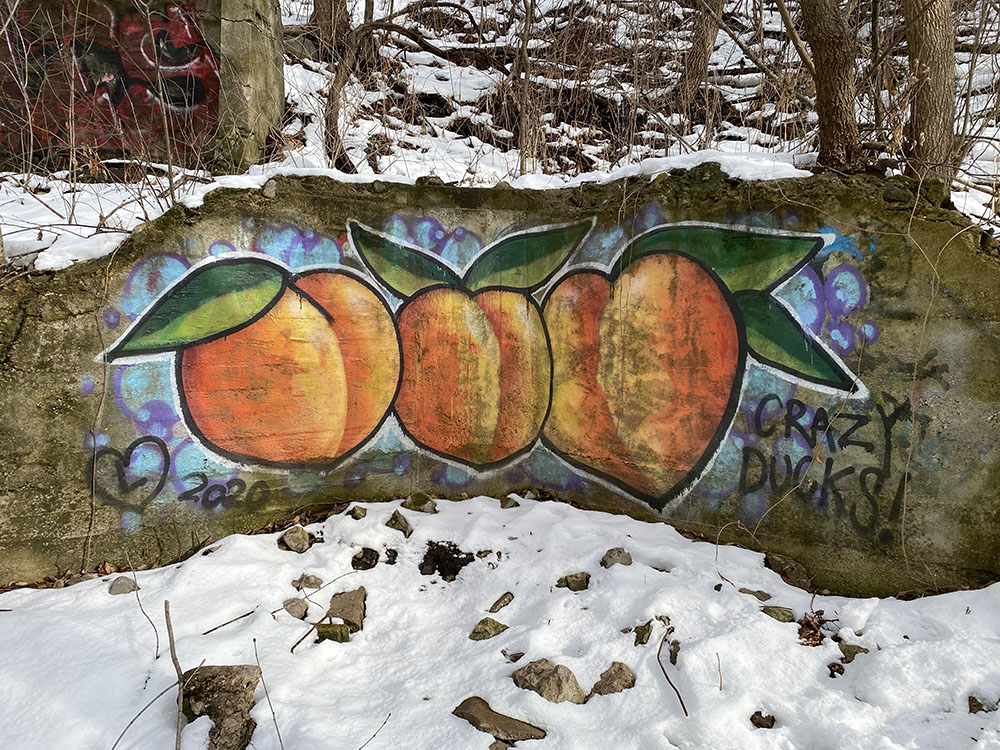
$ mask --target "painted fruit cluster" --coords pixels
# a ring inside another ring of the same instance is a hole
[[[680,224],[658,226],[628,241],[610,266],[582,265],[563,269],[591,232],[593,221],[550,225],[500,237],[462,270],[413,245],[351,221],[347,224],[352,248],[383,288],[400,302],[394,314],[377,289],[344,268],[294,274],[263,256],[232,256],[197,266],[159,298],[107,353],[108,360],[173,353],[180,406],[194,435],[218,454],[254,463],[283,466],[330,464],[365,445],[392,411],[411,441],[433,454],[480,469],[505,465],[541,444],[565,461],[660,508],[696,481],[714,458],[736,412],[748,359],[820,388],[848,391],[856,380],[843,364],[805,329],[774,292],[816,255],[824,243],[816,236]]]
[[[358,278],[345,271],[312,271],[292,277],[284,268],[261,257],[227,259],[195,269],[147,311],[122,342],[110,352],[109,358],[175,351],[176,377],[183,412],[193,433],[222,456],[275,465],[326,464],[352,452],[376,431],[392,404],[399,378],[398,340],[391,314],[381,297]]]

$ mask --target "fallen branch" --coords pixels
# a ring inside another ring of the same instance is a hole
[[[255,656],[255,660],[261,675],[261,682],[264,689],[265,695],[272,717],[272,721],[274,725],[281,750],[285,750],[276,718],[276,715],[271,701],[261,665],[260,664],[257,648],[256,638],[253,638],[253,643]]]
[[[682,697],[679,691],[670,678],[665,668],[662,663],[661,654],[664,643],[669,632],[669,629],[665,629],[663,636],[661,638],[656,657],[662,672],[668,683],[676,694],[685,717],[689,716],[688,712],[685,705]]]
[[[202,633],[203,636],[211,633],[228,625],[252,615],[256,610],[256,608],[252,610],[233,618]]]
[[[170,609],[169,600],[164,600],[164,611],[171,659],[177,675],[177,685],[178,689],[177,700],[177,716],[175,746],[175,750],[181,750],[181,734],[183,727],[183,701],[184,687],[183,672],[178,659],[170,614]]]

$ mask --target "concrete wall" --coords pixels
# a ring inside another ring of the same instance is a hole
[[[912,182],[859,177],[740,184],[709,166],[646,183],[627,182],[555,192],[339,184],[325,179],[279,179],[260,191],[215,191],[198,212],[178,209],[143,229],[114,257],[51,275],[19,280],[0,291],[0,442],[0,579],[31,578],[102,559],[163,562],[207,538],[250,529],[302,505],[346,498],[386,498],[420,489],[454,498],[537,487],[592,508],[626,513],[800,559],[818,586],[864,594],[987,583],[1000,572],[996,416],[1000,411],[999,264],[989,239]]]
[[[0,36],[0,148],[16,160],[64,149],[91,149],[103,155],[127,154],[139,158],[196,165],[218,162],[226,166],[254,163],[269,131],[280,125],[283,101],[280,24],[277,3],[270,0],[209,0],[151,3],[151,13],[139,12],[135,3],[122,0],[38,0],[20,3],[18,13]]]

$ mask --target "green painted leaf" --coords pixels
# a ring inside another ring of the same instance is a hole
[[[741,292],[735,296],[746,326],[748,346],[752,355],[763,363],[777,368],[794,376],[816,383],[850,391],[855,381],[855,376],[847,370],[818,343],[811,332],[806,331],[784,306],[765,292]]]
[[[652,230],[638,237],[626,246],[614,270],[616,275],[638,258],[653,252],[671,251],[684,253],[698,259],[717,273],[731,291],[754,290],[772,291],[776,286],[802,268],[823,246],[823,239],[816,235],[779,235],[753,231],[717,227],[673,225]]]
[[[486,249],[472,264],[465,276],[465,284],[470,291],[491,287],[503,287],[527,291],[536,289],[552,276],[580,244],[593,226],[593,221],[580,222],[524,232],[504,237]]]
[[[159,298],[129,330],[125,336],[107,355],[108,362],[119,357],[168,351],[213,339],[240,329],[266,311],[283,292],[286,272],[281,268],[261,258],[240,258],[225,260],[196,268]]]
[[[457,275],[441,261],[415,246],[379,233],[354,221],[348,221],[348,229],[354,248],[375,275],[395,294],[403,298],[411,297],[424,288],[442,284],[459,287],[461,282]]]

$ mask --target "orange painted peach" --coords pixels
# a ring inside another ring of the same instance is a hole
[[[540,431],[548,407],[551,375],[551,364],[546,333],[537,304],[527,296],[512,291],[493,289],[473,294],[454,288],[438,287],[417,295],[399,312],[398,323],[402,352],[402,380],[395,408],[403,428],[419,443],[438,453],[478,465],[500,461],[530,446]]]
[[[178,360],[178,380],[186,414],[202,441],[228,456],[281,465],[327,463],[352,450],[372,434],[389,409],[400,378],[398,341],[389,311],[374,292],[347,273],[321,271],[307,274],[290,283],[270,310],[255,322],[229,335],[184,349]]]
[[[737,399],[744,356],[736,318],[721,282],[696,261],[677,253],[654,253],[636,260],[615,280],[594,271],[568,275],[552,290],[544,304],[544,317],[551,339],[554,372],[552,406],[543,432],[548,443],[569,460],[598,471],[650,497],[661,498],[680,488],[717,445]]]

